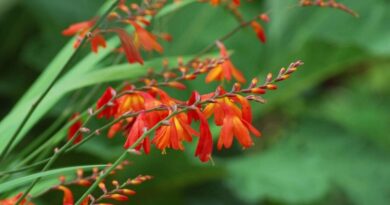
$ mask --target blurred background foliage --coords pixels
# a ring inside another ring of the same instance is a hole
[[[263,137],[255,140],[256,144],[252,149],[243,150],[237,145],[232,149],[214,153],[215,165],[199,163],[193,156],[193,147],[188,146],[186,154],[169,151],[165,156],[155,150],[148,156],[138,156],[131,160],[134,164],[123,172],[121,177],[148,174],[156,177],[136,189],[138,193],[131,202],[135,204],[334,204],[380,205],[390,204],[390,138],[389,134],[390,118],[390,25],[390,2],[386,0],[356,1],[352,0],[340,1],[359,13],[360,17],[356,18],[335,9],[305,8],[298,7],[298,0],[260,0],[250,3],[243,2],[241,9],[247,19],[261,12],[270,12],[271,22],[265,26],[268,42],[263,46],[250,28],[244,29],[224,44],[234,52],[232,58],[236,66],[242,70],[247,78],[258,76],[262,79],[270,71],[276,74],[280,68],[298,59],[304,60],[305,64],[292,78],[281,84],[278,90],[266,95],[268,103],[264,105],[253,104],[256,126],[262,130]],[[41,0],[28,1],[0,0],[1,45],[0,50],[0,116],[4,117],[56,54],[68,40],[59,33],[70,24],[93,17],[103,1],[99,0],[69,0],[65,1]],[[165,48],[164,57],[197,53],[204,47],[236,26],[237,22],[225,9],[203,4],[193,4],[155,22],[152,29],[171,33],[174,39],[173,43],[164,43]],[[110,141],[102,135],[61,160],[56,166],[106,163],[115,159],[121,151],[124,139],[119,136]],[[62,99],[29,134],[29,139],[45,130],[72,101],[73,92]],[[216,84],[204,84],[202,78],[188,84],[190,90],[198,90],[203,93],[212,91]],[[54,192],[43,196],[37,204],[52,204],[61,194]],[[185,99],[189,96],[189,92],[171,91],[174,96]],[[87,87],[78,92],[82,99],[92,88]],[[103,84],[94,99],[103,92]],[[158,55],[152,54],[145,58],[153,58]]]

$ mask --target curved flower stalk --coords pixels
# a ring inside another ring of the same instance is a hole
[[[128,201],[130,197],[136,194],[136,192],[133,187],[141,184],[144,182],[152,179],[152,177],[148,175],[139,175],[134,178],[129,178],[122,183],[115,179],[111,180],[111,185],[104,182],[99,182],[99,188],[101,189],[101,193],[96,194],[95,196],[91,194],[81,202],[82,205],[87,205],[94,204],[92,205],[104,204],[106,200],[123,201]],[[68,181],[65,176],[60,176],[59,179],[60,183],[51,187],[48,190],[33,198],[29,197],[23,200],[20,204],[25,205],[35,205],[30,201],[35,198],[45,194],[49,192],[61,191],[63,193],[62,202],[63,205],[73,205],[75,201],[74,195],[72,190],[74,186],[85,187],[90,187],[94,181],[98,178],[100,174],[105,172],[110,166],[109,164],[107,168],[100,170],[97,168],[93,168],[91,175],[85,175],[83,169],[78,169],[76,172],[76,177]],[[117,172],[125,169],[125,167],[130,165],[131,163],[126,160],[122,162],[111,171],[110,170],[110,175],[114,177]],[[23,195],[21,193],[17,195],[8,199],[0,200],[0,204],[9,205],[14,205],[18,199]],[[53,201],[51,203],[60,204],[60,201]]]
[[[350,14],[355,17],[357,17],[360,15],[345,5],[336,1],[337,0],[301,0],[300,2],[301,6],[305,6],[303,7],[310,6],[326,7],[338,9],[346,12]]]

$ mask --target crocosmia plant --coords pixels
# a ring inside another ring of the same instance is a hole
[[[184,163],[190,163],[192,167],[212,169],[212,175],[221,176],[226,173],[217,167],[224,162],[218,159],[235,152],[245,153],[264,148],[268,133],[263,128],[258,110],[266,105],[271,106],[280,89],[291,93],[298,92],[288,86],[291,77],[295,79],[294,83],[306,84],[298,79],[310,68],[296,55],[278,60],[279,68],[257,63],[259,58],[268,58],[267,50],[276,50],[274,36],[289,36],[289,33],[275,33],[274,27],[288,26],[291,34],[300,28],[280,23],[278,12],[255,0],[107,0],[97,1],[101,9],[89,8],[90,17],[70,24],[52,38],[69,40],[68,44],[58,53],[36,81],[1,123],[0,146],[0,205],[61,204],[65,205],[110,204],[137,204],[136,197],[153,198],[155,193],[168,191],[168,185],[162,184],[152,191],[147,191],[148,184],[164,179],[168,175],[157,169],[144,168],[156,163],[162,170],[166,166],[174,167],[170,175],[179,175],[171,179],[172,186],[182,186],[180,179],[181,174],[195,174]],[[358,14],[343,3],[333,0],[297,0],[293,1],[275,0],[284,6],[283,12],[306,12],[317,7],[316,12],[327,12],[354,21]],[[197,14],[204,11],[216,13],[222,17],[206,19],[214,25],[206,29],[194,29]],[[241,44],[253,49],[238,53]],[[54,121],[42,123],[47,115],[54,116]],[[194,42],[196,46],[182,50],[189,42]],[[84,153],[102,157],[85,157]],[[200,180],[212,176],[198,176]],[[243,66],[243,61],[254,67]],[[168,158],[176,162],[163,162]],[[60,5],[62,1],[52,0]],[[262,166],[254,162],[253,166]]]

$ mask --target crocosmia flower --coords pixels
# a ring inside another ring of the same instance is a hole
[[[1,200],[0,201],[0,205],[15,205],[17,201],[18,201],[21,196],[22,198],[23,193],[20,193],[15,196],[10,198],[9,198]],[[23,199],[20,203],[20,205],[35,205],[32,203],[27,201],[27,199]]]
[[[64,193],[63,200],[63,205],[73,205],[74,203],[73,195],[72,191],[68,188],[64,186],[59,186],[55,188],[59,190],[60,190]]]
[[[79,143],[82,139],[83,137],[82,132],[79,132],[77,131],[79,131],[82,126],[82,122],[81,119],[79,119],[70,126],[68,130],[68,141],[74,138],[75,138],[73,142],[75,144]],[[79,113],[75,113],[71,118],[70,120],[72,120],[80,117]],[[78,133],[77,136],[75,136],[77,132],[78,132]]]
[[[113,99],[115,95],[116,97],[116,92],[112,87],[108,87],[104,93],[99,99],[97,102],[96,107],[97,110],[104,106],[106,107],[97,115],[97,119],[98,118],[106,117],[107,119],[114,116],[117,112],[118,108],[118,103],[116,99]]]
[[[228,53],[225,47],[222,43],[222,42],[217,41],[217,45],[220,50],[220,55],[224,60],[224,62],[211,70],[206,77],[205,81],[208,83],[216,80],[219,81],[227,80],[230,81],[233,77],[239,82],[245,82],[245,79],[241,72],[236,68],[235,67],[231,61]]]
[[[75,49],[76,48],[77,48],[90,30],[95,24],[96,23],[96,19],[92,19],[94,20],[85,21],[73,24],[69,26],[69,27],[62,31],[62,34],[66,36],[71,36],[76,35],[77,39],[73,45]],[[99,35],[99,30],[95,30],[91,35],[90,38],[91,46],[91,50],[96,53],[98,52],[98,48],[101,47],[105,48],[106,46],[106,42],[104,38],[100,33]]]
[[[257,21],[252,21],[251,23],[251,27],[252,27],[256,34],[258,39],[263,43],[267,42],[266,41],[266,36],[263,28],[260,23],[256,22]]]
[[[159,150],[164,150],[167,148],[171,148],[177,150],[184,150],[184,145],[183,147],[182,141],[186,141],[191,142],[192,140],[192,136],[200,136],[189,124],[188,119],[186,114],[181,113],[174,116],[168,120],[167,125],[164,125],[157,129],[155,139],[154,137],[153,142]]]
[[[131,25],[135,28],[135,32],[134,41],[137,46],[137,47],[141,47],[146,51],[152,51],[154,50],[161,53],[162,51],[163,53],[163,49],[161,46],[157,41],[157,37],[150,33],[145,29],[134,21],[130,21]]]
[[[252,120],[251,109],[249,103],[243,96],[236,95],[234,96],[225,97],[217,99],[215,103],[208,104],[203,111],[204,115],[208,118],[214,115],[214,120],[216,125],[222,127],[221,130],[217,145],[218,149],[227,148],[231,147],[233,141],[233,137],[235,137],[241,145],[245,148],[252,146],[253,142],[250,136],[250,132],[251,133],[258,137],[262,134],[257,129],[252,126]],[[221,95],[226,91],[220,89]],[[237,105],[239,103],[240,107]]]

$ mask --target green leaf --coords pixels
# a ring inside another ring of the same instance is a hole
[[[4,193],[24,185],[31,182],[36,179],[42,177],[42,178],[47,177],[62,175],[72,172],[74,172],[78,169],[91,170],[96,167],[101,168],[99,167],[104,167],[107,165],[89,165],[85,166],[78,166],[61,168],[48,171],[44,172],[41,172],[25,176],[15,179],[10,180],[0,184],[0,193]],[[43,178],[42,182],[46,181]]]
[[[156,14],[155,18],[160,18],[169,15],[182,8],[190,4],[197,2],[196,0],[187,0],[185,1],[175,2],[164,7],[165,8]]]
[[[368,146],[364,140],[350,136],[344,132],[337,129],[330,124],[318,119],[309,119],[300,121],[298,130],[289,130],[286,137],[279,141],[269,149],[254,155],[241,157],[227,161],[226,165],[229,173],[228,184],[238,196],[250,202],[254,202],[269,199],[273,201],[291,204],[313,203],[320,200],[337,187],[342,190],[353,204],[367,205],[372,204],[390,204],[390,183],[390,166],[389,162],[390,158],[388,153],[378,150],[373,146]]]

